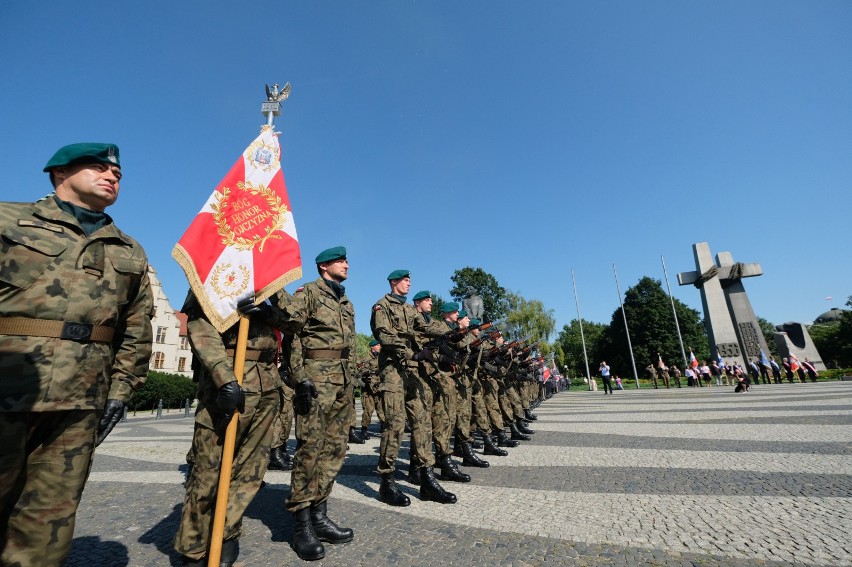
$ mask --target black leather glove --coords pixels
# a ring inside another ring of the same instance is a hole
[[[226,425],[230,422],[235,409],[241,413],[245,411],[245,394],[238,382],[234,380],[219,387],[216,401],[216,405],[222,413]]]
[[[464,333],[458,331],[451,334],[450,333],[449,340],[452,342],[457,342],[461,341],[464,337]]]
[[[313,383],[308,379],[297,384],[295,388],[295,394],[293,400],[295,414],[300,415],[307,415],[310,413],[312,405],[312,400],[318,398],[318,393]]]
[[[413,355],[412,360],[420,362],[424,361],[428,361],[432,362],[434,359],[432,351],[429,348],[425,348]]]
[[[255,304],[255,296],[250,296],[239,301],[237,305],[237,310],[243,315],[258,319],[263,322],[271,321],[274,317],[274,309],[271,305],[264,301],[259,304]]]
[[[105,406],[103,414],[98,426],[96,441],[95,446],[99,446],[113,429],[118,422],[123,416],[125,403],[119,400],[112,399],[108,399]]]

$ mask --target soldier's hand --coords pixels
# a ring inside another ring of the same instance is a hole
[[[224,415],[226,424],[230,422],[235,409],[241,413],[245,411],[245,394],[238,382],[234,380],[219,387],[216,401],[216,405]]]
[[[432,351],[427,348],[425,348],[415,354],[412,359],[419,362],[423,361],[427,361],[432,362],[434,359]]]
[[[318,398],[318,393],[313,383],[308,379],[296,385],[294,398],[293,401],[295,414],[300,415],[307,415],[311,412],[312,400]]]
[[[118,422],[123,416],[124,409],[125,405],[123,401],[112,399],[108,399],[105,406],[104,412],[98,426],[98,428],[95,446],[99,446],[113,429]]]
[[[255,305],[255,296],[250,296],[239,301],[237,305],[237,309],[240,314],[257,319],[263,322],[271,320],[274,316],[273,307],[265,301]]]
[[[464,333],[458,331],[451,334],[450,333],[449,340],[452,342],[457,342],[461,341],[464,337]]]

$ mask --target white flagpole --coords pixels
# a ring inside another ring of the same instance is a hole
[[[620,287],[618,280],[615,263],[613,261],[613,269],[620,305],[624,320],[625,326],[625,331],[627,338],[633,370],[637,389],[640,387],[639,384],[638,373],[636,367],[629,331],[626,314],[624,309]]]
[[[685,367],[687,365],[687,361],[678,319],[672,294],[664,257],[661,254],[661,259],[669,296],[671,303],[677,333]]]
[[[586,374],[589,390],[592,390],[592,385],[587,352],[582,323],[582,318],[580,312],[577,290],[575,275],[572,268],[572,280],[576,306],[579,325],[581,333],[581,339],[583,348],[584,358],[586,369]]]

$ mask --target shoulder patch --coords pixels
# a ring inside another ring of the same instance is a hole
[[[297,288],[294,293],[302,292],[305,289],[304,286],[300,286],[302,287]]]
[[[380,311],[382,309],[381,305],[377,304],[373,306],[373,311]]]

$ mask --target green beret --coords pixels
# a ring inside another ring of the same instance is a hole
[[[478,328],[482,323],[480,319],[476,318],[471,318],[469,324],[470,328]]]
[[[416,293],[413,298],[413,301],[417,301],[423,299],[431,297],[431,293],[427,290],[423,290]]]
[[[468,314],[466,310],[462,309],[459,312],[459,318],[461,319],[467,316]]]
[[[330,248],[323,251],[318,255],[315,260],[316,264],[328,262],[340,259],[345,259],[347,255],[345,247],[341,246]]]
[[[387,278],[389,281],[402,279],[406,277],[410,277],[410,270],[399,269],[394,271],[389,274]]]
[[[451,313],[459,310],[459,305],[455,302],[446,302],[442,304],[440,309],[441,313]]]
[[[67,145],[57,150],[44,167],[43,171],[47,172],[56,167],[64,166],[76,162],[81,162],[85,163],[96,162],[113,164],[120,167],[119,154],[119,149],[115,144],[99,143],[78,143]]]
[[[373,339],[369,342],[368,346],[370,347],[375,346],[380,344],[379,340]]]

